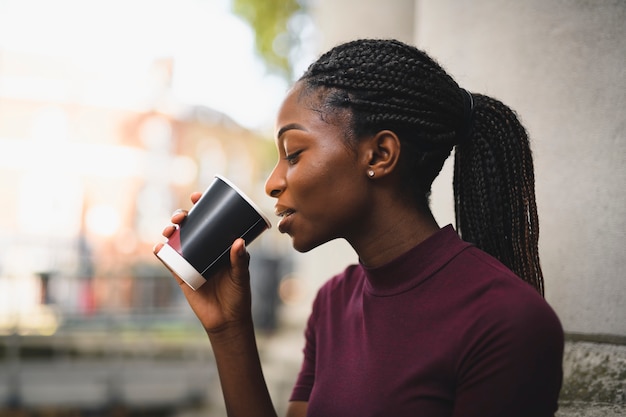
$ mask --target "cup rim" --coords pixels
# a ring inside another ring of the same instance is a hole
[[[215,178],[216,178],[222,181],[237,192],[261,217],[264,220],[269,230],[272,226],[269,220],[257,205],[254,201],[253,201],[242,191],[233,183],[225,177],[216,173]]]

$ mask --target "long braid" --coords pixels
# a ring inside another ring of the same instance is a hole
[[[543,294],[543,278],[538,255],[538,220],[534,189],[534,178],[532,156],[526,132],[513,111],[498,100],[483,95],[473,94],[476,104],[470,138],[456,148],[454,184],[457,228],[464,239],[469,241],[496,257]]]
[[[456,144],[454,186],[457,229],[461,236],[497,258],[543,294],[543,282],[538,255],[538,227],[532,159],[526,133],[513,112],[503,104],[489,97],[476,94],[469,96],[435,61],[422,51],[394,40],[358,40],[335,47],[312,64],[301,78],[307,93],[316,92],[322,100],[322,116],[333,117],[339,109],[349,109],[351,116],[351,131],[345,135],[353,140],[386,129],[396,132],[402,142],[401,163],[407,188],[411,189],[416,203],[426,211],[432,183]],[[468,97],[473,98],[473,110],[468,109]]]

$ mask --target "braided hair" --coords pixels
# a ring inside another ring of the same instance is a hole
[[[538,255],[538,220],[535,200],[533,164],[527,133],[512,110],[501,102],[488,96],[470,93],[463,89],[431,58],[423,51],[395,40],[364,39],[345,43],[330,50],[309,67],[299,81],[304,87],[304,94],[316,93],[320,100],[321,114],[330,117],[346,110],[351,114],[345,136],[352,140],[387,129],[395,132],[401,140],[400,167],[405,185],[420,208],[427,210],[432,183],[455,148],[454,191],[457,230],[462,238],[494,256],[543,294],[543,278]]]

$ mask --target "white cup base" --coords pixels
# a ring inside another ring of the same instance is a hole
[[[195,268],[168,244],[164,244],[164,246],[157,252],[157,256],[167,267],[177,275],[188,285],[195,291],[207,281]]]

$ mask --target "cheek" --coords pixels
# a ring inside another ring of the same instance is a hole
[[[353,206],[355,196],[359,194],[359,188],[362,184],[358,175],[358,169],[355,156],[351,154],[343,147],[334,144],[318,148],[315,152],[308,153],[304,159],[289,170],[287,174],[288,188],[291,192],[299,211],[306,212],[310,220],[322,220],[329,216],[334,217],[334,212],[345,211],[342,206],[346,204]]]
[[[346,175],[347,173],[337,167],[329,166],[329,164],[319,164],[311,166],[306,170],[299,173],[301,187],[299,187],[299,195],[313,201],[308,202],[313,203],[317,202],[326,204],[341,201],[342,196],[349,192],[353,185],[352,180]]]
[[[318,220],[322,222],[318,225],[323,228],[323,223],[333,227],[338,227],[346,224],[353,218],[356,212],[360,212],[363,208],[365,201],[361,184],[354,176],[354,170],[344,169],[345,170],[335,169],[331,171],[318,171],[318,175],[314,180],[309,182],[305,192],[301,196],[306,199],[306,204],[307,210],[312,215],[311,220]]]
[[[333,194],[332,184],[327,181],[325,177],[321,176],[315,176],[313,177],[304,177],[298,184],[298,189],[292,189],[294,199],[297,206],[297,211],[307,213],[307,215],[312,215],[316,217],[325,212],[330,199]]]

